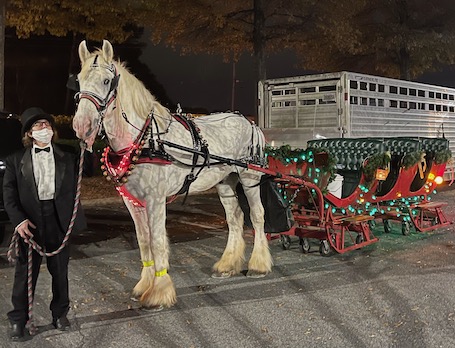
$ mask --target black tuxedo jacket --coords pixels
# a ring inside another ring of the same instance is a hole
[[[3,181],[3,192],[5,209],[14,227],[26,219],[28,219],[37,226],[38,230],[42,224],[41,208],[33,172],[31,148],[25,148],[10,155],[6,160],[6,169]],[[69,225],[73,211],[77,182],[78,167],[79,157],[74,153],[64,151],[63,147],[52,143],[55,161],[55,193],[54,198],[57,215],[64,233],[68,230]],[[80,204],[73,229],[75,233],[86,228],[86,220]],[[84,162],[84,168],[91,165]]]

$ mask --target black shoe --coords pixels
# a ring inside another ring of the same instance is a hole
[[[24,336],[24,325],[17,323],[11,323],[11,327],[10,329],[9,336],[12,341],[17,341],[21,340]]]
[[[57,329],[61,331],[68,331],[70,328],[70,323],[66,316],[67,315],[65,315],[61,317],[56,319],[53,319],[53,326]]]

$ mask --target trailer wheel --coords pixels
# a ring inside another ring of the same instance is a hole
[[[290,236],[286,235],[282,235],[280,236],[281,246],[283,250],[289,250],[290,248],[291,243],[291,239]]]
[[[301,252],[305,254],[310,252],[310,246],[308,238],[300,238],[299,241],[299,247]]]
[[[436,216],[432,219],[431,220],[431,225],[434,226],[439,224],[439,221],[437,216]]]
[[[386,233],[390,233],[392,230],[392,228],[390,220],[386,219],[383,220],[384,232]]]
[[[326,240],[321,240],[320,247],[319,246],[319,251],[322,256],[329,256],[331,254],[331,250],[329,242]]]
[[[356,237],[356,241],[355,239],[356,244],[360,244],[364,242],[364,237],[362,233],[359,233]]]
[[[404,236],[408,236],[410,233],[410,225],[408,221],[402,221],[402,233]]]
[[[376,226],[376,221],[374,220],[370,220],[369,222],[368,220],[368,224],[370,228],[370,229],[374,229]]]

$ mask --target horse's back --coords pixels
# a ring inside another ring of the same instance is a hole
[[[210,153],[222,156],[237,158],[241,157],[247,153],[252,144],[252,133],[254,130],[252,124],[242,115],[234,113],[217,113],[203,116],[195,119],[196,124],[200,130],[202,138],[207,141]]]

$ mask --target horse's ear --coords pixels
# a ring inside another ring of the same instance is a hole
[[[103,40],[103,48],[102,46],[103,57],[106,62],[112,62],[113,58],[113,48],[110,42],[106,40]]]
[[[87,47],[85,39],[80,43],[78,51],[81,62],[83,64],[86,60],[89,57],[90,53]]]

